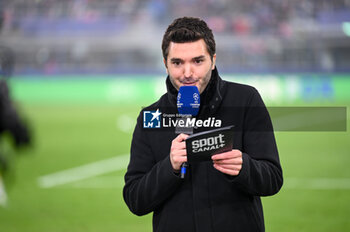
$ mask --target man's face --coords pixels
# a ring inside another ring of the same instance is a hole
[[[216,54],[214,54],[212,62],[210,55],[207,50],[206,45],[203,39],[194,42],[178,43],[170,42],[169,47],[169,51],[168,56],[166,61],[164,60],[166,66],[167,72],[174,87],[178,90],[182,86],[196,86],[201,94],[206,87],[211,77],[212,70],[215,68]]]

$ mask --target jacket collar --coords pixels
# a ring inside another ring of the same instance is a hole
[[[222,101],[224,93],[226,88],[225,81],[222,80],[219,75],[216,66],[215,68],[212,72],[212,74],[209,82],[202,94],[200,95],[201,99],[201,108],[199,114],[205,110],[209,110],[211,114],[215,112]],[[176,106],[176,104],[178,92],[173,85],[170,80],[170,76],[167,76],[166,82],[168,99],[170,103],[172,106]]]

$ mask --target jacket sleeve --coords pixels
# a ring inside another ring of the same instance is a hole
[[[239,175],[233,179],[244,191],[251,195],[260,196],[265,196],[272,195],[278,192],[282,186],[283,182],[282,169],[280,164],[279,157],[274,135],[273,128],[269,114],[258,92],[254,88],[250,101],[249,106],[246,108],[243,129],[243,146],[242,150],[243,156],[243,161],[242,168]]]
[[[155,132],[146,132],[142,127],[142,114],[139,115],[134,132],[131,147],[130,161],[125,176],[125,185],[123,189],[123,194],[124,200],[132,213],[140,216],[147,214],[153,211],[163,203],[168,198],[173,194],[182,181],[178,176],[174,174],[171,164],[169,154],[162,160],[156,163],[154,152],[151,147],[149,135],[150,136]]]

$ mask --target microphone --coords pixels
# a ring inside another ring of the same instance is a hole
[[[195,116],[198,114],[200,105],[200,94],[198,88],[195,86],[181,86],[178,93],[177,100],[177,105],[178,111],[180,115],[188,115]]]
[[[181,86],[179,89],[177,99],[177,106],[178,112],[181,117],[179,120],[183,120],[184,121],[189,118],[190,120],[192,116],[196,116],[198,114],[200,106],[200,94],[198,88],[195,86]],[[188,127],[184,126],[184,127],[177,126],[175,129],[175,133],[179,134],[182,133],[189,134],[193,134],[193,127]],[[188,165],[186,161],[181,165],[180,178],[184,179]],[[182,125],[186,125],[185,121]]]
[[[175,133],[178,134],[182,133],[187,134],[192,134],[193,132],[193,128],[191,127],[187,127],[185,121],[186,123],[186,119],[191,119],[192,116],[196,116],[198,114],[200,106],[200,94],[198,88],[195,86],[181,86],[178,93],[177,100],[177,106],[178,112],[181,117],[178,121],[183,121],[181,124],[186,126],[179,126],[179,122],[177,125],[178,125],[175,130]]]

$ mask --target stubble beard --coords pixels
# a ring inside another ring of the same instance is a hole
[[[209,70],[206,74],[201,80],[202,80],[202,82],[198,89],[201,95],[202,91],[203,93],[208,84],[211,78],[212,72],[212,65],[211,65]],[[179,90],[180,86],[178,86],[174,80],[174,79],[169,73],[169,77],[171,82],[173,86],[176,90]],[[190,82],[194,80],[193,78],[187,80],[191,80],[188,82]]]

